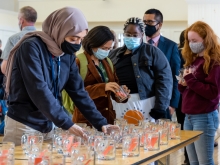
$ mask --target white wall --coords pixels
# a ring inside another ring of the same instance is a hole
[[[220,12],[220,0],[187,0],[189,4],[188,7],[188,24],[190,25],[199,20],[208,23],[219,37],[220,37],[220,18],[219,20]]]
[[[105,25],[109,27],[113,30],[118,34],[123,32],[123,25],[126,20],[130,17],[134,16],[142,18],[146,10],[150,8],[155,8],[160,9],[164,16],[164,25],[162,29],[163,35],[178,43],[179,36],[180,32],[187,27],[187,4],[185,0],[18,0],[19,4],[19,8],[24,6],[29,5],[33,7],[37,10],[38,14],[37,24],[36,26],[38,30],[41,30],[42,23],[49,14],[53,11],[65,6],[74,6],[81,9],[85,15],[89,24],[90,29],[95,26],[100,25]]]
[[[0,9],[12,11],[16,11],[17,9],[17,4],[18,6],[17,0],[0,0]]]
[[[1,20],[0,25],[0,38],[2,41],[2,45],[3,43],[2,49],[4,49],[4,47],[9,37],[19,31],[18,25],[17,14],[16,12],[6,11],[8,10],[1,10],[0,8],[0,16]]]
[[[179,43],[179,36],[182,31],[187,28],[187,21],[165,21],[161,30],[162,35],[172,40],[177,43]],[[89,22],[89,29],[90,29],[96,26],[102,25],[107,26],[111,29],[114,30],[118,37],[118,34],[122,34],[123,32],[123,27],[125,22]],[[37,30],[42,30],[42,23],[37,23],[36,26]]]
[[[119,22],[124,21],[128,18],[134,16],[140,17],[142,18],[145,11],[150,8],[156,8],[160,10],[164,15],[164,21],[187,21],[187,4],[185,0],[18,0],[19,4],[19,8],[29,5],[33,7],[37,10],[38,14],[38,22],[43,22],[48,15],[53,11],[66,6],[74,6],[81,9],[87,18],[88,22]]]
[[[177,43],[179,43],[179,36],[182,31],[187,28],[187,21],[165,21],[163,24],[161,31],[162,35],[176,42]],[[99,25],[103,25],[108,26],[108,27],[116,32],[116,34],[121,34],[123,33],[123,29],[124,25],[125,22],[89,22],[89,27],[90,29],[94,27]]]

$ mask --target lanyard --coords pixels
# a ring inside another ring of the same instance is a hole
[[[57,98],[59,91],[59,86],[58,88],[59,83],[60,69],[60,57],[58,57],[57,66],[58,70],[57,68],[58,72],[57,70],[57,78],[55,78],[54,64],[53,63],[52,54],[50,57],[51,70],[52,74],[52,79],[54,88],[54,92],[55,94],[54,95],[56,99],[57,99]]]

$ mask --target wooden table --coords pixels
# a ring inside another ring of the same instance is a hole
[[[137,165],[145,163],[143,164],[148,164],[155,161],[160,159],[190,144],[199,139],[199,136],[203,133],[200,131],[181,131],[181,139],[171,140],[170,140],[168,145],[162,145],[160,146],[160,150],[156,151],[145,151],[142,146],[140,149],[140,155],[137,157],[122,157],[122,151],[121,149],[117,149],[116,152],[116,158],[115,160],[107,161],[101,161],[96,159],[95,161],[95,165],[128,165],[130,164]],[[17,147],[16,146],[15,153],[15,165],[28,165],[27,160],[20,160],[23,159],[21,148]]]

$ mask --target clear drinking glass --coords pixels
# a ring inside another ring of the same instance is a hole
[[[62,137],[62,144],[61,145],[63,146],[61,146],[64,156],[71,156],[72,147],[73,143],[73,141],[75,137],[76,136],[72,135],[67,134],[67,135]]]
[[[172,122],[170,126],[170,138],[173,139],[180,139],[180,136],[181,124],[180,124],[176,122]]]
[[[30,132],[25,132],[23,136],[21,138],[21,146],[23,150],[23,153],[26,155],[28,155],[36,152],[40,150],[41,150],[41,149],[43,142],[43,136],[42,134],[38,132],[33,132],[34,131]]]
[[[120,90],[116,90],[115,94],[116,98],[117,96],[120,102],[121,102],[127,99],[128,98],[128,94],[127,93],[121,85],[119,89]]]
[[[160,148],[160,134],[159,132],[147,131],[144,133],[145,140],[144,141],[144,150],[152,151],[159,150]]]
[[[80,150],[74,150],[71,154],[71,165],[94,165],[94,152],[90,150],[86,147],[84,146],[82,146],[78,149]]]
[[[75,150],[79,150],[79,149],[81,146],[82,142],[82,138],[77,136],[74,136],[72,146],[72,151]]]
[[[111,136],[113,140],[115,140],[116,149],[121,149],[122,147],[122,143],[123,131],[119,130],[115,131],[114,129],[110,134],[110,136]]]
[[[131,134],[123,136],[122,141],[122,156],[129,157],[139,156],[140,152],[140,148],[139,144],[140,142],[140,138],[138,134],[132,133],[134,134]]]
[[[160,132],[160,145],[167,145],[169,140],[169,128],[161,128],[159,132]]]
[[[100,160],[114,160],[115,158],[115,154],[116,150],[115,141],[110,138],[109,140],[108,138],[106,139],[100,140],[99,142],[95,143],[95,148],[96,158]]]
[[[21,138],[21,147],[23,151],[24,154],[27,155],[29,154],[30,140],[31,137],[39,136],[43,136],[42,133],[41,133],[37,131],[27,131],[25,132],[24,132]]]
[[[51,165],[52,148],[53,147],[49,144],[46,144],[42,146],[41,149],[42,150],[36,150],[35,153],[30,154],[28,160],[28,165]]]
[[[64,154],[63,147],[68,147],[66,146],[69,144],[66,144],[71,142],[69,141],[64,141],[67,140],[70,135],[69,132],[61,129],[56,129],[58,130],[55,130],[53,138],[54,138],[53,141],[53,151],[61,154]],[[66,143],[65,146],[64,146],[64,142]],[[67,149],[68,151],[69,147],[68,149],[66,148],[64,148]]]

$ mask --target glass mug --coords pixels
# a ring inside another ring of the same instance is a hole
[[[160,145],[167,145],[169,140],[169,128],[161,128],[161,130],[159,130],[160,134]]]
[[[51,161],[52,151],[52,146],[49,144],[45,144],[47,145],[43,145],[41,149],[41,150],[36,151],[34,154],[29,155],[28,161],[28,165],[51,165],[52,159]]]
[[[71,165],[94,165],[94,152],[90,150],[86,147],[85,146],[81,146],[78,150],[73,150],[71,154]]]
[[[102,160],[114,160],[116,155],[116,149],[115,140],[109,139],[103,139],[98,142],[94,144],[96,145],[95,147],[95,154],[97,159]]]
[[[144,150],[152,151],[159,150],[160,148],[160,133],[158,132],[151,131],[148,131],[144,132],[144,140],[145,138],[144,143]]]
[[[21,146],[23,150],[23,152],[26,156],[27,155],[34,153],[38,150],[42,150],[41,149],[43,142],[43,137],[42,133],[41,133],[37,131],[31,131],[27,132],[24,132],[24,133],[21,138]]]
[[[132,134],[126,135],[122,137],[122,156],[129,157],[139,156],[140,152],[140,138],[138,134],[134,133]]]
[[[176,122],[172,122],[170,125],[170,139],[180,139],[180,136],[181,124],[180,124]]]
[[[123,86],[119,86],[121,87],[117,90],[116,89],[115,95],[119,100],[121,102],[127,99],[128,98],[128,94],[127,93],[124,89]]]

